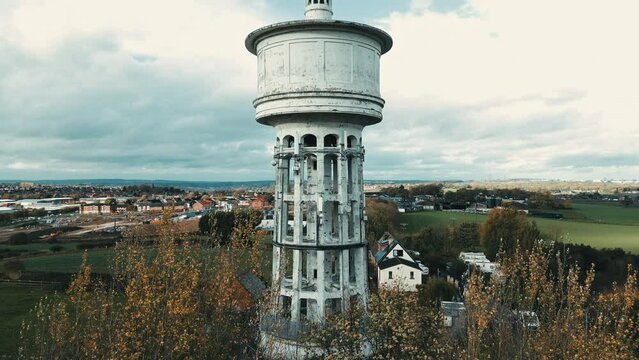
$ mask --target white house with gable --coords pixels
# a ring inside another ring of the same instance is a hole
[[[375,259],[377,267],[378,285],[379,288],[387,288],[398,287],[403,290],[408,291],[417,291],[417,286],[422,284],[422,275],[428,275],[428,268],[419,261],[414,259],[411,255],[412,251],[406,249],[401,245],[387,232],[379,241],[379,251],[375,254]]]

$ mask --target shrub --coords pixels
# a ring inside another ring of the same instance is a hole
[[[59,252],[65,249],[63,248],[65,247],[58,245],[53,245],[55,246],[51,246],[49,250],[52,252]]]
[[[23,262],[18,260],[12,260],[4,263],[4,268],[5,272],[9,273],[16,272],[20,272],[25,270],[25,266]]]
[[[24,245],[30,243],[29,238],[27,234],[25,233],[15,233],[17,234],[13,234],[9,237],[8,244],[11,245]]]

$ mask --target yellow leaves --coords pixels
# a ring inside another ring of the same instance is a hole
[[[42,306],[34,323],[25,326],[25,341],[31,343],[36,339],[42,346],[38,348],[30,347],[31,355],[25,350],[23,358],[40,357],[59,359],[82,358],[92,359],[189,358],[217,358],[237,353],[248,342],[253,340],[242,317],[232,310],[236,301],[229,290],[229,285],[233,283],[239,265],[237,256],[229,249],[213,249],[179,238],[181,235],[166,218],[157,232],[157,243],[149,247],[149,232],[131,232],[116,247],[112,267],[115,284],[108,286],[93,279],[85,256],[83,266],[70,285],[65,298],[58,298]]]
[[[555,258],[556,270],[551,269],[550,256],[541,244],[537,244],[531,251],[516,250],[511,256],[500,255],[501,271],[502,275],[498,282],[494,277],[488,286],[475,275],[470,278],[465,299],[467,311],[467,339],[465,357],[473,359],[484,358],[514,358],[553,359],[586,359],[601,358],[630,359],[638,349],[638,333],[639,299],[635,272],[629,270],[628,279],[624,287],[615,287],[608,292],[593,295],[592,286],[595,276],[595,270],[592,266],[582,278],[582,270],[576,265],[567,266],[561,258]],[[513,316],[520,310],[536,311],[541,327],[537,330],[528,329]]]

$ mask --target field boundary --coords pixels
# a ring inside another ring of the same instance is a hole
[[[25,287],[38,287],[42,288],[61,287],[63,284],[60,282],[37,281],[35,280],[18,280],[0,279],[0,285],[7,285]]]

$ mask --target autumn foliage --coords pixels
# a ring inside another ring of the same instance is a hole
[[[597,293],[592,290],[595,268],[584,271],[553,252],[553,247],[536,241],[523,247],[515,241],[509,251],[498,251],[499,271],[491,277],[474,272],[467,279],[464,295],[466,311],[459,328],[454,331],[443,326],[443,316],[437,299],[423,297],[424,292],[403,292],[398,289],[387,289],[370,295],[369,302],[328,318],[324,323],[311,325],[304,343],[323,350],[323,359],[360,359],[366,356],[376,359],[632,359],[639,357],[639,293],[637,271],[628,267],[626,283],[614,285],[610,291]],[[214,234],[208,242],[192,241],[175,229],[166,218],[159,230],[159,239],[154,246],[148,246],[147,238],[132,232],[116,246],[113,264],[113,284],[96,281],[86,261],[66,293],[43,301],[34,311],[34,320],[24,325],[20,359],[196,359],[269,358],[258,347],[258,309],[254,306],[247,309],[247,303],[237,295],[237,273],[242,266],[259,275],[260,263],[265,261],[255,234],[253,219],[238,217],[232,232],[230,244],[224,247]],[[521,315],[531,312],[537,315],[539,322],[532,327]]]
[[[34,312],[35,321],[24,325],[22,336],[24,341],[19,357],[26,359],[217,359],[243,357],[254,351],[257,338],[255,309],[246,310],[246,300],[236,297],[237,275],[241,257],[237,255],[246,250],[245,246],[259,241],[249,241],[255,234],[254,229],[246,226],[250,221],[237,223],[233,232],[233,245],[226,247],[215,247],[216,239],[210,239],[210,243],[195,242],[181,238],[167,216],[159,231],[159,239],[154,247],[147,246],[146,237],[139,238],[134,232],[128,234],[126,240],[116,246],[113,262],[113,284],[105,284],[92,279],[90,266],[85,260],[80,271],[65,294],[41,302]],[[258,254],[251,254],[249,261],[259,261]],[[250,269],[259,269],[258,264],[247,264]],[[250,245],[249,252],[257,252]]]
[[[595,272],[593,268],[584,275],[578,266],[567,263],[550,252],[550,248],[537,241],[530,250],[523,250],[516,243],[512,254],[499,252],[500,271],[491,277],[475,272],[468,278],[464,299],[466,310],[459,329],[444,328],[442,315],[437,302],[420,297],[419,293],[403,292],[391,289],[372,295],[367,312],[353,311],[331,317],[324,328],[313,332],[311,340],[325,348],[329,359],[357,359],[362,357],[367,347],[372,351],[371,359],[569,359],[636,359],[639,355],[639,291],[636,272],[629,267],[626,284],[615,285],[611,291],[598,294],[591,291]],[[537,314],[538,324],[529,323],[523,315],[532,313]]]

